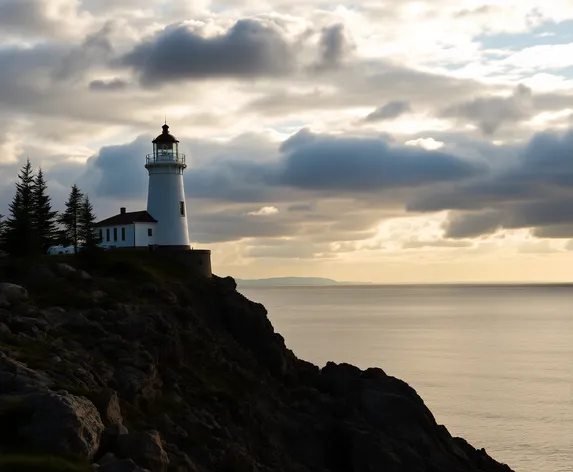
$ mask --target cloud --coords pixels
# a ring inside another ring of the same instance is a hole
[[[10,33],[34,32],[35,34],[53,31],[53,25],[46,17],[42,2],[38,1],[6,0],[0,1],[0,30]]]
[[[134,69],[139,75],[142,84],[149,86],[157,85],[166,82],[220,77],[221,78],[241,77],[246,78],[282,76],[292,71],[294,67],[294,54],[289,43],[282,35],[277,26],[268,21],[246,19],[238,21],[225,33],[212,37],[203,37],[184,25],[169,27],[154,37],[138,45],[121,59],[122,63]]]
[[[238,137],[224,145],[213,141],[183,140],[182,146],[189,146],[192,161],[184,176],[187,197],[194,200],[201,211],[189,218],[199,242],[227,241],[250,237],[277,237],[301,232],[317,241],[332,238],[342,241],[369,236],[388,207],[403,205],[402,194],[440,182],[453,182],[481,175],[486,169],[483,164],[469,161],[447,154],[418,148],[390,146],[382,140],[363,136],[345,137],[316,134],[304,129],[279,144],[271,143],[253,135]],[[96,196],[108,199],[142,197],[146,194],[147,176],[142,159],[150,149],[151,136],[145,135],[128,144],[104,147],[89,159],[82,185]],[[252,159],[261,153],[261,160]],[[255,202],[262,204],[252,209]],[[278,212],[284,206],[288,211]]]
[[[272,206],[265,206],[256,211],[248,212],[247,215],[252,216],[270,216],[279,213],[279,211],[276,207]]]
[[[106,146],[88,160],[83,179],[92,188],[95,196],[99,197],[126,198],[140,197],[146,194],[147,188],[147,171],[143,165],[145,156],[150,150],[150,139],[146,136],[140,136],[134,141],[125,145]]]
[[[365,121],[368,122],[374,122],[388,120],[397,118],[404,114],[411,112],[411,107],[409,103],[405,101],[390,101],[384,105],[379,107],[370,114],[366,116]]]
[[[286,239],[282,238],[268,239],[263,238],[261,239],[255,239],[247,242],[244,254],[245,257],[252,258],[266,258],[293,259],[310,259],[318,257],[322,252],[328,252],[328,243],[316,244],[311,241],[302,239]]]
[[[92,34],[89,34],[79,46],[70,50],[70,51],[62,61],[59,68],[54,71],[55,80],[65,80],[76,77],[85,73],[90,66],[99,62],[103,62],[110,57],[113,52],[113,48],[109,38],[112,28],[112,23],[107,22],[100,30]]]
[[[124,90],[128,86],[127,82],[123,80],[118,78],[113,78],[115,79],[105,80],[99,79],[91,81],[89,84],[89,89],[96,91],[115,91]]]
[[[302,139],[296,135],[283,143],[282,151],[287,151],[278,178],[278,183],[296,188],[357,193],[381,191],[385,189],[405,187],[411,188],[440,182],[457,181],[475,177],[488,171],[483,164],[464,160],[450,154],[411,147],[391,146],[379,139],[369,138],[311,135],[303,131]]]
[[[339,68],[352,52],[353,48],[345,33],[345,29],[343,24],[337,24],[323,29],[319,42],[320,52],[320,58],[315,67],[319,70],[326,70]]]
[[[423,148],[427,150],[436,150],[442,148],[445,144],[432,138],[418,138],[411,140],[405,142],[405,145],[410,146],[415,146]]]
[[[476,124],[485,135],[493,135],[502,125],[514,123],[524,120],[532,116],[534,111],[533,104],[532,93],[531,89],[523,85],[518,85],[511,96],[499,97],[493,96],[479,97],[470,101],[463,102],[452,105],[441,111],[441,116],[455,118],[461,121],[465,119]]]
[[[559,134],[546,132],[534,135],[526,145],[520,149],[517,160],[510,166],[469,182],[422,192],[407,203],[407,210],[413,212],[434,212],[454,209],[446,226],[446,236],[454,238],[475,237],[484,234],[490,234],[501,228],[510,229],[533,228],[535,234],[547,237],[567,237],[573,220],[573,163],[571,153],[573,147],[573,131]]]
[[[482,211],[484,212],[472,213],[452,214],[447,222],[445,236],[448,238],[472,238],[487,234],[493,233],[497,230],[501,228],[502,216],[499,212],[493,211]]]

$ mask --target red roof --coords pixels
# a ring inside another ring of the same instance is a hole
[[[118,214],[109,218],[103,220],[95,224],[95,227],[116,226],[126,225],[136,223],[155,223],[158,221],[152,217],[148,212],[144,210],[145,211],[127,212]]]

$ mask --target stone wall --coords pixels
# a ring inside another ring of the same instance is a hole
[[[208,278],[212,278],[211,255],[211,251],[204,249],[194,249],[174,247],[159,247],[154,250],[160,251],[169,257],[171,257],[188,267],[194,275],[200,275]]]

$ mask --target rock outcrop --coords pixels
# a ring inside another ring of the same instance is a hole
[[[350,365],[329,363],[321,369],[296,357],[274,331],[263,306],[240,295],[232,278],[206,280],[186,277],[183,269],[164,264],[156,254],[106,255],[106,260],[85,268],[85,262],[68,255],[65,264],[49,261],[33,265],[20,262],[0,267],[0,323],[0,470],[19,470],[12,465],[36,457],[37,470],[96,470],[100,472],[169,471],[330,472],[511,472],[510,468],[495,461],[483,449],[477,450],[462,439],[452,437],[444,426],[439,425],[412,387],[377,368],[362,370]],[[56,457],[60,462],[57,469],[41,464]]]

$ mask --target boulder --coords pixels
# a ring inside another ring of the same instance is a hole
[[[28,395],[22,398],[22,408],[29,413],[29,419],[18,427],[17,434],[21,441],[33,449],[48,451],[54,454],[73,454],[90,459],[95,455],[99,447],[101,434],[104,428],[100,416],[95,407],[87,398],[75,396],[68,393],[41,392]]]
[[[106,426],[114,424],[123,424],[123,419],[119,403],[117,392],[110,390],[105,390],[93,396],[92,400],[100,415],[103,423]]]
[[[120,424],[111,424],[106,426],[101,436],[100,441],[100,448],[98,452],[98,455],[111,453],[116,455],[118,448],[118,438],[129,433],[128,429],[124,425]]]
[[[91,280],[92,278],[90,274],[84,270],[77,270],[76,273],[76,278],[84,281]]]
[[[7,335],[11,334],[11,331],[9,327],[4,323],[0,322],[0,335]]]
[[[3,394],[31,392],[41,390],[46,390],[53,385],[53,381],[46,375],[42,372],[33,370],[29,368],[23,363],[8,356],[0,352],[0,390]]]
[[[95,290],[90,293],[90,296],[93,302],[97,304],[98,303],[100,303],[105,300],[108,296],[106,293],[100,290]]]
[[[72,278],[76,276],[76,269],[70,265],[65,263],[57,263],[55,267],[55,270],[57,274],[63,277],[68,279]]]
[[[28,299],[28,293],[26,289],[22,286],[10,283],[4,282],[0,284],[0,307],[4,308],[8,308],[18,304]]]
[[[158,431],[150,431],[148,432],[139,432],[118,436],[118,456],[121,458],[131,458],[140,466],[148,469],[152,472],[167,472],[169,464],[169,458],[163,447]]]
[[[99,460],[97,464],[97,472],[144,472],[147,470],[138,466],[133,460],[129,459],[118,459],[114,454],[108,453]]]

